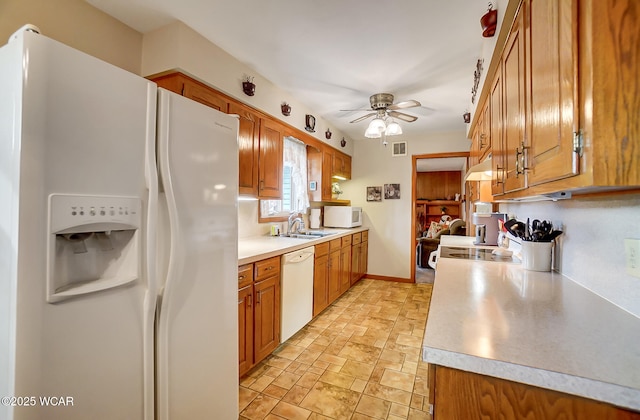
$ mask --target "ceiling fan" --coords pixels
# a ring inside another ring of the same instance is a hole
[[[350,123],[357,123],[373,116],[376,116],[377,118],[384,119],[387,115],[408,122],[412,122],[418,119],[417,117],[401,112],[396,111],[398,110],[411,108],[421,106],[421,103],[415,100],[404,101],[394,104],[394,95],[387,93],[378,93],[371,96],[370,97],[371,110],[375,111],[350,121]],[[367,111],[367,109],[358,109],[356,110],[341,110],[344,111]]]

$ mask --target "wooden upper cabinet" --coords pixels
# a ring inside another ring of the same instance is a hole
[[[491,188],[493,196],[503,194],[504,176],[504,169],[503,156],[504,150],[502,125],[503,117],[502,72],[502,67],[500,62],[496,71],[494,78],[492,82],[488,99],[490,102],[490,123],[489,130],[492,141],[492,173]]]
[[[185,78],[183,96],[213,108],[221,112],[226,113],[228,112],[229,101],[224,97],[209,87],[201,83],[194,80]]]
[[[239,133],[238,137],[239,157],[239,193],[254,196],[258,196],[258,184],[259,136],[260,118],[253,110],[248,107],[233,102],[229,104],[229,113],[239,115]]]
[[[503,123],[502,156],[504,192],[516,191],[526,187],[525,178],[525,163],[524,154],[527,143],[525,132],[525,91],[526,79],[525,56],[525,34],[524,25],[526,14],[526,8],[524,3],[517,14],[503,54],[502,69]]]
[[[334,151],[332,155],[331,176],[334,177],[338,177],[346,179],[351,179],[351,158],[350,156],[338,151]]]
[[[577,0],[528,0],[529,25],[527,66],[529,70],[528,115],[530,134],[528,163],[530,168],[528,175],[529,186],[579,174],[579,156],[573,149],[573,134],[578,128],[577,80],[578,74],[576,70],[578,57],[577,32]]]
[[[284,126],[272,120],[263,118],[260,122],[259,149],[258,180],[258,196],[261,198],[281,198],[282,192],[283,139],[285,130]]]
[[[586,0],[580,2],[579,14],[580,24],[580,97],[584,105],[580,115],[583,139],[582,144],[583,155],[581,164],[587,165],[580,172],[588,174],[581,184],[604,186],[640,186],[640,76],[640,2],[636,0]]]

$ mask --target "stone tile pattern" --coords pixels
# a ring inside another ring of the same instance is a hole
[[[363,279],[332,304],[322,313],[240,380],[240,420],[350,419],[354,420],[375,419],[432,419],[428,412],[428,397],[427,364],[420,359],[421,349],[433,284],[410,284]]]

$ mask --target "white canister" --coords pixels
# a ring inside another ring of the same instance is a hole
[[[553,247],[554,242],[542,242],[522,241],[522,264],[524,269],[534,271],[551,271]]]
[[[309,224],[310,228],[315,229],[319,228],[320,226],[320,217],[321,209],[317,208],[313,208],[315,209],[310,209]]]

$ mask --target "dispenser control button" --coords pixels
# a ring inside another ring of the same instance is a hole
[[[101,210],[100,212],[100,216],[105,216],[106,214],[105,210]]]
[[[71,214],[72,216],[76,216],[77,215],[77,211],[73,210],[72,210]]]
[[[89,213],[91,216],[95,216],[96,215],[96,211],[95,208],[91,208]]]

